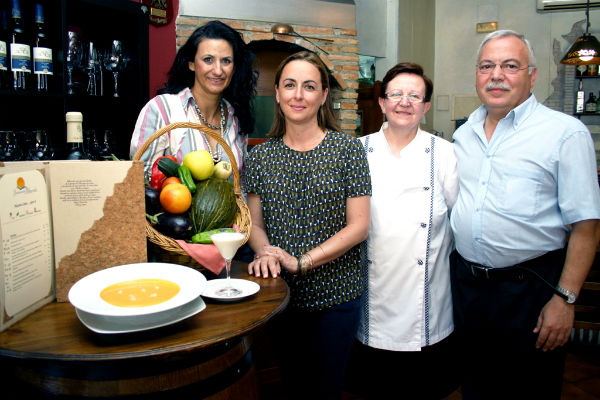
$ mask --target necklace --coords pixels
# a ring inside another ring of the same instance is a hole
[[[199,108],[195,102],[194,106],[200,118],[205,125],[214,130],[218,130],[221,127],[222,130],[225,120],[225,113],[224,109],[223,104],[224,103],[220,102],[220,110],[221,116],[220,127],[210,124],[204,116]]]
[[[205,118],[195,102],[194,105],[196,111],[199,117],[205,125],[214,130],[218,130],[220,127],[220,133],[222,138],[224,136],[225,114],[223,103],[224,102],[220,102],[220,109],[221,115],[220,126],[216,126],[209,123]],[[215,147],[215,152],[212,152],[210,144],[204,132],[200,132],[204,141],[206,147],[211,154],[214,161],[216,162],[220,161],[221,157],[221,153],[218,142]]]

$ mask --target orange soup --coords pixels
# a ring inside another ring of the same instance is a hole
[[[174,297],[180,290],[179,285],[171,281],[160,279],[139,279],[137,280],[123,281],[111,285],[103,289],[100,294],[101,298],[110,304],[120,307],[144,307],[158,304],[166,301]]]

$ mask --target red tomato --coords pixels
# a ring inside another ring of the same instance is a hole
[[[186,212],[189,208],[191,204],[192,198],[190,191],[188,190],[186,186],[180,183],[172,183],[167,185],[161,190],[160,197],[160,203],[167,212],[174,214],[180,214]]]
[[[166,186],[169,184],[174,183],[181,183],[180,179],[178,177],[172,176],[173,177],[169,177],[164,180],[161,185],[161,191]]]
[[[161,184],[166,178],[165,174],[161,171],[159,169],[157,165],[158,161],[163,158],[169,158],[178,163],[178,160],[174,156],[170,155],[165,155],[167,156],[162,156],[157,159],[153,164],[152,169],[150,186],[157,190],[161,190]]]

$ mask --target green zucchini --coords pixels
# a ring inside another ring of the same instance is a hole
[[[165,157],[158,160],[157,165],[158,169],[167,177],[178,177],[178,169],[180,165],[178,163],[167,157]]]
[[[188,189],[192,195],[196,192],[196,185],[192,176],[191,173],[190,169],[186,166],[181,164],[178,168],[178,176],[181,183],[185,185]]]
[[[217,228],[219,229],[215,229],[198,233],[192,236],[191,241],[192,243],[201,244],[211,244],[212,242],[210,235],[218,233],[227,232],[236,232],[235,229],[231,228]]]

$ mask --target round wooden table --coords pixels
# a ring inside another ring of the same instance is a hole
[[[69,303],[50,303],[9,328],[0,334],[0,391],[3,399],[26,395],[49,398],[64,396],[103,398],[126,396],[138,396],[145,399],[160,398],[209,398],[213,399],[238,398],[250,399],[259,398],[258,383],[251,352],[252,333],[285,308],[289,300],[289,288],[282,279],[262,279],[247,275],[246,264],[233,262],[232,276],[257,282],[260,286],[259,293],[249,298],[235,302],[216,302],[205,299],[207,307],[201,312],[176,324],[147,331],[121,334],[98,334],[85,327],[78,319],[73,306]]]

